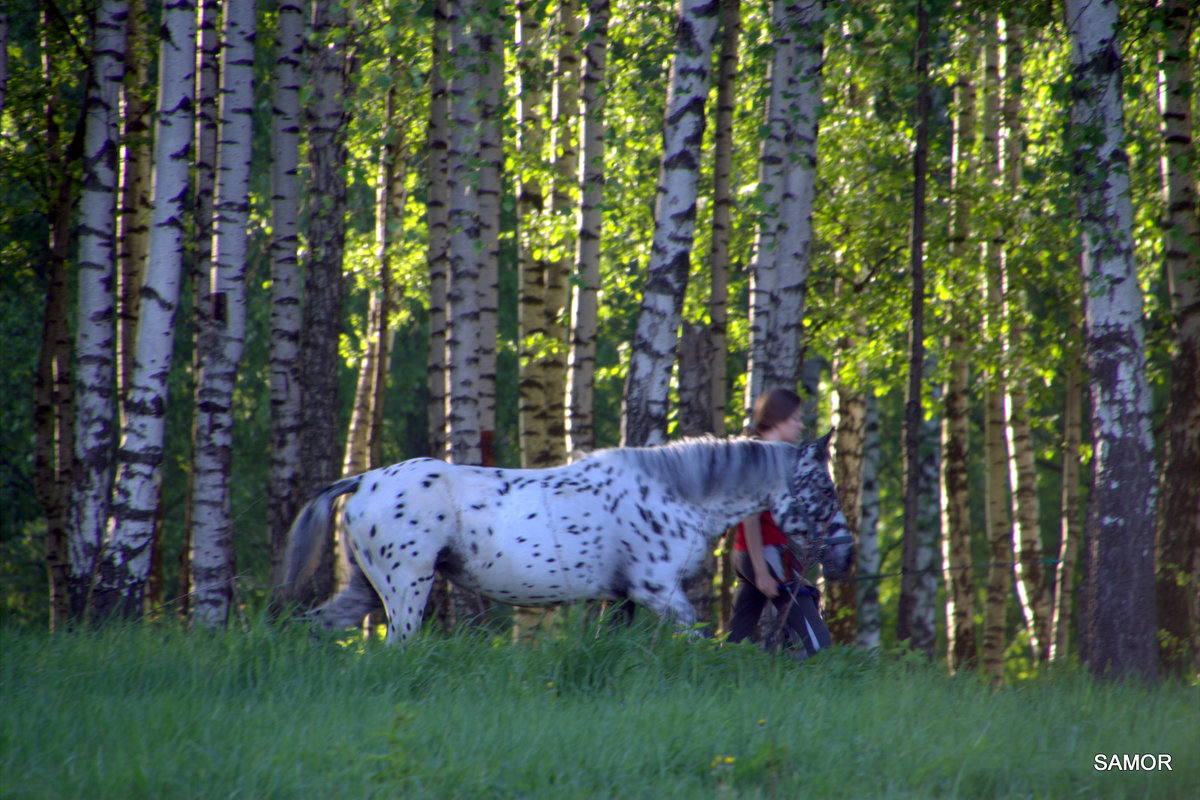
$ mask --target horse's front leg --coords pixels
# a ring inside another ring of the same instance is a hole
[[[688,629],[696,624],[697,614],[687,597],[682,580],[677,576],[668,583],[658,583],[652,580],[644,580],[637,588],[631,587],[629,594],[630,599],[646,607],[662,619],[673,623],[681,629]]]

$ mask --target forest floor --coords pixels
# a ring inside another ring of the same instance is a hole
[[[1098,682],[1074,669],[993,689],[973,677],[951,677],[920,659],[834,649],[802,664],[746,645],[728,646],[656,632],[650,624],[596,635],[582,626],[521,646],[484,632],[423,636],[405,651],[349,635],[316,637],[300,627],[253,623],[222,634],[183,630],[177,623],[160,623],[59,635],[0,627],[0,798],[660,798],[1200,797],[1200,689],[1174,682],[1154,688]]]

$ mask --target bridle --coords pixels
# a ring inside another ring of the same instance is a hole
[[[820,537],[816,535],[818,528],[809,512],[807,505],[800,502],[799,498],[801,486],[798,473],[788,477],[788,489],[793,503],[788,515],[799,518],[806,532],[807,552],[800,552],[800,548],[795,545],[791,536],[785,534],[789,548],[805,568],[811,565],[822,561],[829,548],[841,545],[854,544],[854,537],[848,533],[832,537]],[[799,510],[794,510],[797,505],[801,506]],[[825,524],[822,528],[829,528]]]

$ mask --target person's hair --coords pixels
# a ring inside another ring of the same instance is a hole
[[[775,427],[790,418],[802,404],[801,399],[797,393],[785,388],[775,388],[761,393],[755,402],[752,418],[752,429],[759,435]]]

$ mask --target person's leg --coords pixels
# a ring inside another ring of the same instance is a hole
[[[832,645],[831,636],[819,611],[816,590],[793,582],[788,587],[790,591],[784,591],[776,601],[781,613],[786,609],[790,631],[794,637],[798,637],[805,649],[806,656],[810,656]]]
[[[730,631],[727,642],[740,642],[751,636],[754,632],[767,598],[755,586],[753,567],[746,551],[734,550],[731,556],[732,566],[738,578],[738,587],[734,594],[730,622]]]

